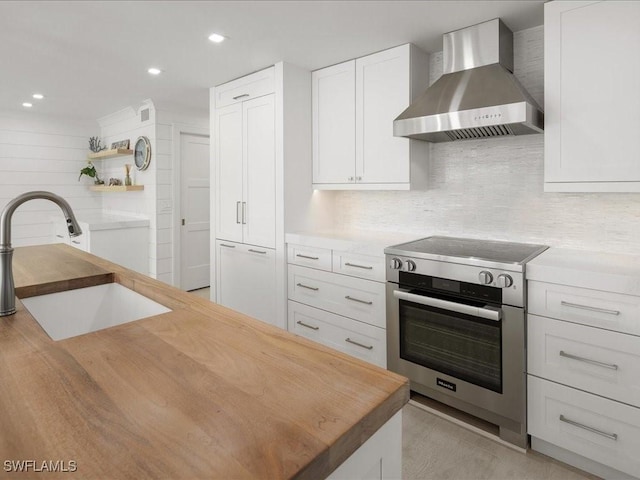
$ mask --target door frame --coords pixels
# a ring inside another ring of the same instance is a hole
[[[209,128],[195,125],[176,123],[172,123],[173,164],[172,188],[174,204],[173,217],[173,286],[181,289],[181,196],[182,192],[181,183],[181,135],[187,134],[199,135],[209,137],[210,145],[212,141]],[[210,157],[210,170],[212,166]],[[210,202],[212,194],[210,192]]]

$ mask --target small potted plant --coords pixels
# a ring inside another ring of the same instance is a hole
[[[83,168],[80,170],[80,174],[78,178],[78,182],[81,179],[82,175],[86,175],[92,178],[94,178],[94,183],[97,185],[103,185],[104,181],[100,179],[94,165],[89,161],[87,166]]]

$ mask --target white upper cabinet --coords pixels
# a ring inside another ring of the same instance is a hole
[[[216,238],[274,248],[276,224],[275,213],[276,207],[275,114],[274,93],[247,100],[239,101],[215,110],[216,174]]]
[[[599,2],[585,1],[553,1],[545,4],[545,191],[640,192],[640,76],[640,2],[614,1]]]
[[[393,136],[393,120],[428,86],[428,57],[414,46],[407,44],[316,71],[312,73],[313,147],[313,186],[317,189],[410,189],[411,157],[426,163],[427,143]]]
[[[355,92],[356,110],[356,182],[361,183],[377,184],[392,183],[408,183],[410,171],[410,139],[393,136],[393,121],[411,102],[410,81],[410,44],[402,46],[357,59],[355,63],[356,75]]]
[[[312,73],[313,151],[313,184],[332,184],[353,183],[355,178],[355,164],[356,140],[355,135],[356,129],[355,110],[356,106],[355,87],[355,60],[332,66]]]

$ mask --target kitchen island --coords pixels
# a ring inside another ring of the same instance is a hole
[[[19,461],[33,460],[36,468],[58,466],[56,476],[69,476],[61,470],[73,468],[79,478],[326,478],[344,462],[354,469],[353,460],[373,439],[391,455],[389,474],[399,474],[399,412],[409,397],[408,379],[269,325],[71,247],[59,244],[16,248],[14,255],[15,294],[20,298],[110,282],[119,283],[171,309],[171,312],[64,340],[53,342],[18,300],[16,315],[0,318],[0,455],[5,473],[13,472]],[[396,434],[385,437],[394,445],[385,445],[378,431],[383,426]],[[373,457],[373,466],[360,461],[364,478],[381,460]],[[11,474],[17,478],[45,475],[31,471]]]

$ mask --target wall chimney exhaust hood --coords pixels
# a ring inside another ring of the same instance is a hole
[[[513,74],[513,33],[499,18],[488,21],[443,35],[443,75],[400,115],[394,121],[394,135],[435,142],[543,133],[544,117],[542,110],[531,96],[527,93]]]

